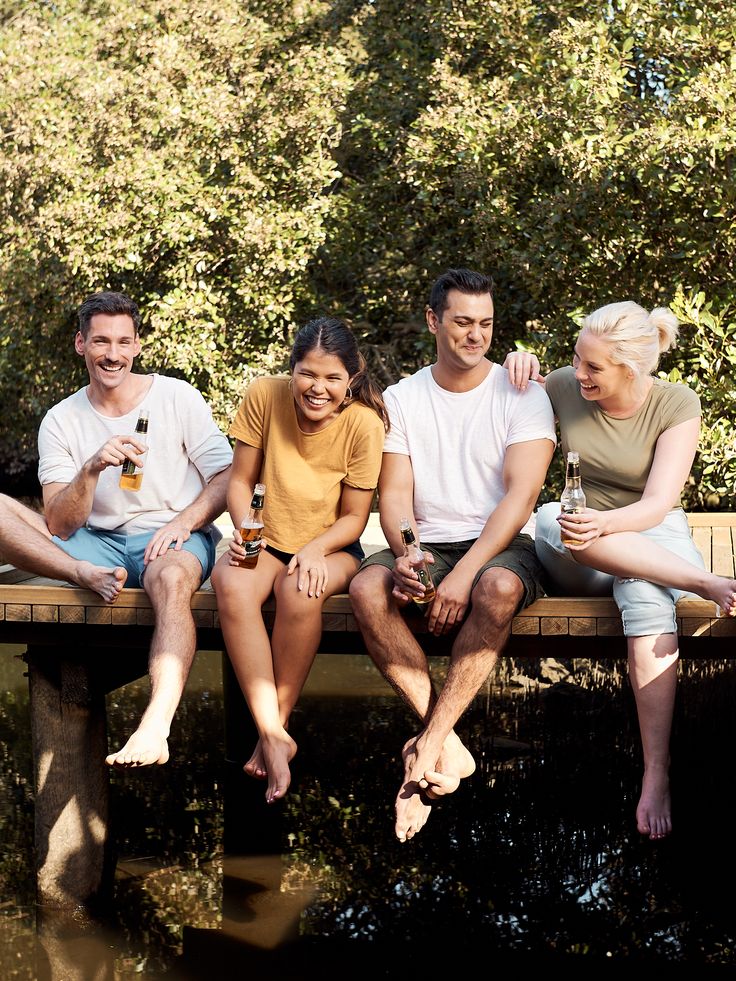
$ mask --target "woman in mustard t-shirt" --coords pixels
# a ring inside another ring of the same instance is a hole
[[[675,695],[678,646],[675,603],[688,592],[714,601],[726,614],[736,615],[736,581],[708,573],[694,543],[679,498],[691,469],[698,443],[701,418],[699,396],[683,384],[673,384],[653,376],[661,354],[675,345],[679,322],[668,308],[660,308],[649,313],[633,301],[608,304],[585,317],[578,337],[572,367],[557,369],[542,380],[536,356],[516,352],[505,359],[511,381],[523,389],[530,378],[544,383],[557,417],[563,452],[578,451],[586,508],[581,513],[561,515],[559,502],[544,505],[536,512],[535,543],[538,556],[560,591],[569,595],[612,595],[617,602],[627,640],[629,675],[636,701],[644,760],[642,790],[636,813],[638,831],[654,840],[667,836],[672,828],[669,782],[669,742]],[[562,545],[561,532],[577,540],[578,544]]]
[[[228,552],[219,559],[211,575],[227,651],[258,731],[259,741],[244,768],[248,774],[267,781],[266,799],[269,804],[284,796],[290,783],[289,764],[298,748],[287,730],[289,718],[303,688],[320,642],[324,599],[346,590],[364,555],[359,540],[367,524],[380,469],[388,418],[379,387],[371,379],[352,332],[339,319],[319,318],[299,329],[290,355],[290,375],[257,378],[248,388],[228,433],[236,439],[227,506],[236,529]],[[263,546],[254,568],[240,566],[245,554],[239,530],[258,482],[265,485]],[[272,594],[276,600],[276,613],[270,640],[260,608]]]

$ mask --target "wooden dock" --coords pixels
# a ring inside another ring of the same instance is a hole
[[[96,594],[77,587],[31,575],[9,566],[0,566],[0,643],[56,644],[88,646],[146,646],[154,618],[148,597],[142,589],[125,588],[113,607],[108,605]],[[589,653],[575,652],[577,656],[595,657],[603,645],[610,654],[611,645],[594,642],[623,636],[620,616],[612,598],[591,598],[548,596],[527,607],[513,622],[510,653],[531,651],[530,643],[544,638],[545,645],[561,639],[580,641]],[[736,514],[724,513],[692,513],[687,516],[695,539],[709,569],[721,575],[735,577]],[[719,617],[714,603],[705,600],[688,598],[677,603],[678,628],[682,639],[736,639],[736,619]],[[323,615],[323,651],[333,653],[365,650],[347,595],[337,595],[326,602]],[[208,580],[193,598],[192,607],[203,649],[223,648],[215,595]],[[411,616],[410,621],[417,636],[427,635],[421,616]],[[430,653],[446,653],[441,641],[425,636]],[[274,615],[271,601],[264,606],[267,619]],[[537,644],[534,652],[541,656],[542,648]],[[220,552],[227,546],[224,539],[219,548]],[[369,543],[365,551],[377,548]]]
[[[104,762],[107,753],[106,694],[145,673],[154,616],[147,596],[142,589],[125,588],[112,607],[91,591],[31,575],[9,565],[0,567],[0,643],[25,645],[28,665],[34,771],[37,894],[40,905],[58,909],[93,908],[110,900],[114,864],[108,833],[109,771]],[[620,618],[613,599],[547,596],[526,608],[515,620],[504,655],[567,658],[624,657],[626,652]],[[685,656],[732,657],[736,652],[736,618],[719,617],[713,602],[690,598],[679,601],[677,611],[681,653]],[[693,536],[711,571],[734,578],[735,514],[689,514]],[[321,653],[357,653],[365,650],[347,595],[339,595],[325,602]],[[224,650],[214,592],[207,581],[192,600],[200,650]],[[406,614],[427,655],[448,655],[453,634],[437,638],[427,633],[424,618],[413,609]],[[231,682],[226,703],[237,707],[226,713],[226,730],[247,717],[239,690]],[[374,540],[365,540],[366,552],[382,546]],[[273,603],[265,604],[266,618],[273,618]],[[218,550],[226,549],[226,537]]]

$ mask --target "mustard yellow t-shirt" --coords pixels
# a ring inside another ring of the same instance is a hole
[[[259,480],[265,484],[264,537],[268,544],[284,552],[294,553],[330,527],[338,517],[343,484],[359,489],[372,490],[377,486],[385,433],[383,423],[376,412],[361,403],[352,402],[324,429],[316,433],[305,433],[299,429],[293,396],[288,385],[288,376],[269,376],[255,379],[248,388],[229,430],[230,436],[263,451],[263,462]]]
[[[545,387],[558,420],[561,445],[566,459],[568,451],[577,451],[580,456],[581,481],[588,506],[599,510],[609,510],[629,505],[641,499],[651,468],[658,438],[664,431],[701,414],[699,396],[684,384],[674,384],[656,378],[646,400],[633,416],[621,420],[608,415],[594,402],[583,399],[573,368],[569,366],[552,371],[546,380]]]

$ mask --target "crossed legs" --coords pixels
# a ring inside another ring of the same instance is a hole
[[[202,581],[202,568],[196,556],[189,552],[171,550],[148,563],[143,580],[143,586],[151,601],[155,618],[155,625],[149,654],[150,700],[138,727],[121,749],[108,755],[105,762],[110,766],[131,767],[165,763],[169,757],[168,744],[171,722],[180,701],[196,651],[196,630],[191,610],[191,600]]]
[[[35,574],[71,582],[98,593],[106,602],[113,603],[117,598],[126,578],[126,570],[121,567],[100,567],[86,561],[73,558],[54,543],[43,516],[10,497],[0,494],[0,553],[5,560],[22,569]]]
[[[488,569],[481,577],[472,592],[472,607],[453,645],[446,680],[438,695],[434,691],[426,657],[405,622],[391,594],[392,578],[389,569],[376,565],[363,570],[351,581],[350,592],[352,606],[371,657],[388,682],[424,723],[424,730],[405,744],[402,753],[404,776],[396,801],[395,835],[403,842],[413,837],[425,825],[431,810],[430,801],[455,790],[461,778],[468,776],[476,769],[474,759],[453,730],[492,670],[509,634],[511,621],[523,595],[523,585],[515,573],[499,568]]]

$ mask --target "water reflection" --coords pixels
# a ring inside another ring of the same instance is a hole
[[[301,749],[294,762],[292,793],[276,808],[263,803],[263,785],[242,776],[237,763],[226,761],[219,654],[201,651],[171,733],[172,760],[166,767],[112,774],[114,833],[118,854],[114,922],[103,924],[45,916],[36,921],[33,892],[30,733],[23,665],[4,655],[0,716],[0,829],[5,844],[0,861],[0,976],[4,979],[171,979],[311,976],[310,972],[390,977],[416,967],[417,951],[429,971],[440,963],[444,949],[464,957],[476,952],[494,964],[595,967],[630,963],[725,967],[734,963],[736,924],[731,897],[735,869],[729,839],[734,792],[731,769],[735,667],[731,662],[683,661],[673,740],[676,834],[654,845],[635,833],[634,812],[639,789],[640,761],[635,712],[620,662],[506,661],[464,718],[461,734],[477,752],[478,769],[452,799],[437,805],[421,835],[402,845],[393,834],[392,804],[401,778],[397,752],[415,724],[365,658],[320,656],[291,728]],[[139,683],[109,697],[111,740],[126,732],[145,707],[147,689]]]

